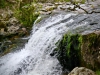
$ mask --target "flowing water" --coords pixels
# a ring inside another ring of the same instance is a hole
[[[10,53],[6,55],[1,57],[0,60],[0,75],[61,75],[62,71],[62,68],[57,59],[56,56],[50,56],[50,55],[56,47],[55,43],[62,38],[62,37],[69,29],[70,28],[66,25],[68,25],[74,21],[71,17],[76,15],[75,14],[56,14],[54,15],[49,17],[43,20],[39,23],[34,25],[32,32],[32,35],[31,33],[30,38],[27,44],[24,45],[26,46],[22,49],[12,53]]]

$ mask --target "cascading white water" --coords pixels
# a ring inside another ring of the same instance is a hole
[[[1,57],[0,60],[0,75],[61,75],[62,71],[62,67],[60,66],[59,62],[55,56],[50,56],[50,55],[56,46],[55,43],[62,38],[63,35],[66,31],[67,33],[68,27],[66,25],[69,23],[73,22],[75,20],[71,19],[70,20],[71,15],[75,15],[73,14],[66,14],[68,15],[62,14],[57,14],[53,16],[51,16],[42,21],[38,24],[37,24],[33,27],[32,34],[30,37],[29,41],[28,42],[23,49],[19,50],[16,52],[7,54],[7,55]],[[62,20],[63,21],[66,20],[63,24]]]

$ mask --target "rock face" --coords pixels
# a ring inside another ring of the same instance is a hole
[[[24,39],[20,38],[17,38],[13,40],[13,41],[5,39],[4,41],[0,42],[0,57],[10,52],[11,52],[22,49],[22,46],[23,48],[25,44],[28,40],[28,38]]]
[[[84,66],[82,67],[86,67],[95,71],[100,69],[100,43],[99,45],[100,39],[100,18],[96,15],[98,14],[93,14],[85,15],[79,14],[81,15],[78,15],[74,17],[73,18],[74,22],[66,26],[68,27],[69,27],[69,28],[68,32],[64,35],[61,41],[57,44],[59,46],[54,50],[57,51],[58,51],[58,60],[59,60],[61,65],[63,66],[63,70],[69,69],[67,70],[71,71],[74,68],[78,66],[79,67]],[[100,15],[99,13],[98,15]]]
[[[93,33],[85,35],[82,36],[81,50],[81,54],[83,59],[86,64],[82,63],[89,68],[94,69],[99,69],[98,65],[99,67],[100,65],[100,57],[99,59],[100,55],[100,43],[99,45],[100,39],[100,34],[96,32],[94,33]],[[98,32],[99,32],[99,31],[98,30]]]
[[[98,70],[100,65],[100,47],[99,49],[100,45],[99,43],[100,41],[100,34],[92,33],[91,33],[84,35],[76,34],[72,35],[66,34],[63,38],[58,46],[58,48],[56,50],[60,51],[58,52],[59,54],[58,59],[63,67],[63,69],[67,69],[71,71],[74,67],[78,66],[82,66],[87,67],[94,70]]]
[[[68,75],[96,75],[95,72],[94,72],[91,70],[84,67],[77,67],[73,69]]]
[[[100,69],[99,65],[100,67],[100,43],[99,45],[100,39],[100,35],[98,31],[98,33],[96,32],[97,33],[93,32],[95,33],[91,33],[84,35],[76,34],[72,35],[66,34],[63,38],[63,40],[61,40],[60,44],[59,44],[57,49],[56,50],[60,51],[58,52],[59,54],[58,59],[63,67],[63,70],[67,69],[71,71],[71,70],[77,66],[83,66],[93,70],[98,70]]]

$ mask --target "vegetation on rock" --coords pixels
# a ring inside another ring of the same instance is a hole
[[[68,75],[96,75],[95,72],[94,72],[91,70],[84,67],[77,67],[73,69]]]
[[[82,55],[84,57],[82,57],[86,64],[85,63],[85,67],[87,64],[87,67],[93,69],[93,70],[97,70],[100,69],[98,66],[100,66],[100,61],[99,56],[100,58],[99,54],[100,56],[99,51],[100,53],[100,47],[99,49],[100,45],[99,43],[100,41],[100,35],[99,34],[91,33],[92,34],[84,35],[82,37],[82,43],[81,47]]]
[[[38,5],[34,3],[30,3],[32,4],[27,4],[17,9],[14,9],[15,11],[14,10],[15,14],[14,13],[15,16],[21,23],[23,25],[26,27],[30,27],[31,26],[32,27],[34,22],[39,15],[39,14],[38,10],[35,9],[39,9],[39,5]],[[36,13],[36,11],[37,11],[37,12]]]
[[[58,54],[59,52],[58,56],[59,54],[58,59],[63,67],[63,70],[67,69],[71,71],[74,67],[79,66],[80,66],[80,58],[81,60],[80,56],[81,58],[80,47],[80,41],[77,39],[81,36],[79,35],[67,35],[69,34],[64,35],[64,36],[60,43],[59,44],[57,49],[55,49],[59,51]]]
[[[100,75],[100,70],[97,70],[96,73],[96,75]]]
[[[64,36],[60,42],[59,43],[57,48],[55,49],[58,50],[58,59],[63,67],[63,70],[68,69],[68,70],[72,70],[74,68],[78,66],[82,66],[86,67],[95,71],[97,71],[98,75],[100,72],[100,66],[99,68],[100,64],[100,58],[99,60],[100,54],[99,55],[100,51],[100,47],[99,49],[100,45],[99,43],[100,41],[100,35],[95,33],[92,33],[84,35],[79,34],[81,35],[77,34],[73,35],[74,34],[68,34],[64,35]]]

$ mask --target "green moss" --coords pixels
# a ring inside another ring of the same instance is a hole
[[[63,67],[63,69],[67,69],[71,70],[75,67],[78,66],[82,66],[86,67],[95,71],[99,69],[100,69],[99,67],[100,65],[99,61],[97,57],[99,56],[99,50],[100,52],[99,46],[100,48],[100,42],[99,44],[100,40],[100,35],[94,34],[96,33],[90,33],[92,34],[81,35],[77,34],[73,35],[74,34],[68,34],[64,35],[64,36],[60,42],[59,43],[56,49],[57,51],[58,49],[58,59]]]
[[[100,45],[98,42],[99,40],[100,42],[100,37],[99,39],[100,35],[98,35],[94,33],[91,34],[85,35],[82,36],[82,42],[83,44],[87,43],[87,47],[90,52],[92,52],[92,48],[95,48],[95,50],[97,46]]]
[[[96,70],[96,75],[100,75],[100,70],[98,70],[97,72]]]
[[[66,1],[69,2],[71,0],[33,0],[36,2],[40,2],[44,3],[48,2],[46,3],[51,2],[51,3],[58,2],[62,2]]]
[[[65,0],[66,2],[70,2],[70,0]]]
[[[97,72],[96,70],[96,75],[100,75],[100,70],[98,70]]]
[[[32,27],[34,22],[39,15],[39,12],[38,11],[41,7],[39,4],[35,3],[31,0],[19,1],[21,0],[15,0],[15,3],[11,3],[10,1],[2,0],[0,0],[0,8],[4,9],[2,8],[7,9],[9,9],[13,11],[14,13],[14,17],[16,17],[20,22],[23,26],[28,27]]]
[[[5,0],[0,0],[0,8],[4,8],[5,6]]]
[[[81,3],[84,4],[86,0],[82,0]]]
[[[100,49],[99,51],[100,44],[99,41],[100,43],[100,35],[94,33],[90,33],[92,34],[82,35],[81,51],[82,56],[83,60],[83,64],[82,62],[83,65],[81,66],[84,66],[93,70],[97,70],[100,68],[97,66],[100,66],[99,60],[97,58],[99,54]]]
[[[8,2],[10,1],[4,0],[0,0],[0,7],[1,9],[5,9],[9,7],[9,8],[13,8],[11,7],[15,4]]]
[[[61,40],[57,48],[59,54],[57,55],[59,55],[58,58],[58,59],[63,67],[63,70],[66,69],[72,70],[73,68],[80,65],[80,56],[81,58],[80,51],[80,41],[77,39],[81,36],[77,34],[75,35],[66,34],[66,36],[65,34],[62,40]]]

